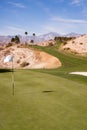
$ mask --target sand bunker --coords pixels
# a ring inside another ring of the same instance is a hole
[[[87,72],[72,72],[68,74],[74,74],[78,75],[87,76]]]

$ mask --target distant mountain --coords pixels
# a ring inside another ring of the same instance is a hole
[[[55,32],[51,32],[43,35],[38,36],[39,39],[43,41],[44,41],[48,40],[53,39],[57,36],[61,36],[62,35]]]
[[[24,39],[28,42],[32,40],[32,39],[36,42],[40,42],[49,40],[53,39],[57,36],[61,36],[62,35],[55,32],[51,32],[49,33],[37,36],[27,36],[23,38],[24,37],[20,38],[22,42]]]
[[[72,32],[71,33],[64,35],[67,37],[78,37],[82,35],[77,33]]]
[[[24,36],[18,35],[20,39],[20,40],[23,44],[26,40],[26,42],[31,42],[29,41],[34,40],[36,42],[46,41],[52,39],[54,39],[54,37],[59,36],[61,35],[55,32],[51,32],[49,33],[37,36]],[[5,44],[10,42],[12,37],[16,37],[14,36],[0,36],[0,44]]]
[[[0,36],[0,44],[5,44],[10,42],[11,41],[11,37],[13,36]]]
[[[62,35],[58,33],[54,32],[51,32],[49,33],[37,36],[24,36],[18,35],[20,39],[21,44],[22,43],[26,42],[25,41],[29,43],[32,39],[33,40],[38,43],[39,42],[50,40],[55,38],[56,37],[60,36],[73,37],[77,37],[81,35],[81,34],[74,33],[70,33],[65,35]],[[12,37],[16,37],[14,36],[0,36],[0,44],[5,44],[10,42]]]

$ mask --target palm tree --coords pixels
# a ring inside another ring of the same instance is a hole
[[[33,39],[35,43],[35,35],[37,34],[33,33],[33,36],[34,38]]]
[[[25,32],[26,38],[25,37],[26,41],[25,39],[25,45],[27,42],[27,38],[28,32]]]
[[[28,35],[28,32],[25,32],[25,35]]]

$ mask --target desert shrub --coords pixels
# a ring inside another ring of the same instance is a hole
[[[7,50],[4,52],[4,56],[8,55],[9,53],[10,55],[10,50]]]
[[[22,45],[17,45],[17,48],[20,48],[21,46]]]
[[[64,48],[64,50],[70,50],[69,46],[68,48]]]
[[[72,41],[72,43],[75,43],[75,41]]]
[[[66,50],[66,48],[63,49]]]
[[[11,42],[14,42],[15,40],[15,38],[13,38],[12,37]]]
[[[27,56],[23,55],[23,59],[24,58]]]
[[[34,40],[31,40],[30,43],[34,43]]]
[[[70,50],[69,46],[68,48],[65,49]]]
[[[83,43],[80,43],[80,45],[83,45]]]
[[[30,65],[29,64],[29,63],[25,61],[21,63],[20,66],[23,67]]]
[[[14,42],[18,44],[19,42],[20,44],[20,40],[19,36],[16,35],[15,37],[11,39],[11,42]]]
[[[3,50],[3,47],[0,46],[0,50]]]
[[[22,42],[22,44],[18,44],[17,47],[18,48],[28,48],[29,47],[28,43],[23,44]]]
[[[54,40],[60,42],[61,42],[72,40],[76,38],[74,37],[70,37],[58,36],[59,37],[55,37]]]
[[[26,43],[21,46],[24,48],[28,48],[29,47],[28,43]]]
[[[53,43],[51,42],[50,41],[49,46],[53,46]]]
[[[20,43],[20,40],[18,36],[16,34],[15,39],[15,43],[18,43],[16,44]]]
[[[20,62],[19,58],[17,61],[17,64],[21,63]]]
[[[66,42],[62,43],[65,45],[68,43]]]
[[[14,48],[10,48],[10,51],[14,51],[15,49]]]
[[[8,43],[7,45],[6,43],[6,47],[8,47],[12,46],[12,43]]]
[[[22,57],[19,58],[22,59]]]

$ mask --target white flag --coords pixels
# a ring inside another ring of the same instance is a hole
[[[9,55],[4,58],[4,63],[11,62],[13,61],[13,56],[11,55]]]

